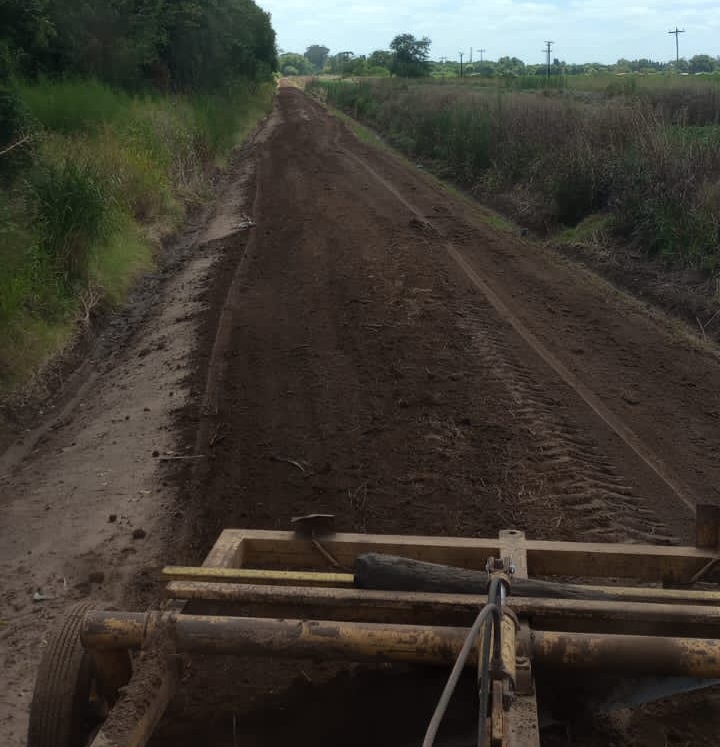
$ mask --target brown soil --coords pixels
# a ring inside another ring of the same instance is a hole
[[[519,527],[535,538],[674,543],[691,541],[694,502],[719,498],[720,368],[716,353],[558,254],[490,228],[481,212],[391,154],[359,143],[343,125],[296,89],[280,88],[274,113],[252,151],[254,204],[228,203],[225,217],[249,212],[255,228],[209,231],[217,257],[201,298],[205,303],[183,372],[187,397],[173,416],[178,452],[202,455],[193,468],[170,462],[147,478],[176,489],[156,523],[175,533],[154,549],[171,562],[200,562],[223,527],[288,528],[291,516],[317,511],[336,513],[340,530],[488,537],[502,528]],[[324,664],[240,663],[224,659],[192,662],[182,689],[152,745],[417,744],[445,675],[395,669],[338,671]],[[573,744],[681,745],[689,712],[714,705],[713,694],[673,700],[662,719],[642,709],[628,713],[621,729],[614,720],[575,728]],[[451,732],[461,745],[475,705],[471,682],[458,701]],[[12,525],[32,548],[34,516],[16,511]],[[686,743],[715,745],[714,721]],[[132,378],[123,391],[129,403],[137,396]],[[35,490],[27,465],[24,496]],[[230,201],[235,184],[231,181],[224,196]]]

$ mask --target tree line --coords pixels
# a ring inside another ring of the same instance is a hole
[[[269,15],[250,0],[76,0],[0,0],[0,82],[14,78],[61,77],[92,77],[123,88],[134,89],[151,84],[166,91],[213,90],[236,78],[259,80],[270,77],[277,64],[275,35]]]
[[[377,50],[369,55],[357,55],[351,51],[342,51],[330,56],[330,49],[323,45],[313,45],[307,48],[304,54],[288,52],[281,54],[279,61],[279,70],[284,75],[311,75],[323,73],[338,75],[363,76],[361,75],[379,76],[396,75],[402,77],[417,77],[430,76],[433,64],[429,61],[431,41],[427,36],[419,39],[410,34],[399,34],[391,41],[388,50]]]
[[[312,45],[302,54],[290,52],[283,53],[279,59],[279,68],[283,76],[329,74],[349,76],[383,76],[418,77],[434,75],[477,75],[485,77],[510,76],[547,75],[547,64],[528,64],[514,56],[504,56],[496,60],[469,61],[461,66],[459,61],[451,60],[431,61],[430,56],[431,41],[427,38],[417,39],[409,34],[402,34],[395,37],[387,50],[377,50],[368,55],[356,54],[351,51],[342,51],[331,55],[329,48],[323,45]],[[641,73],[674,72],[694,74],[720,72],[720,57],[702,54],[678,61],[662,62],[645,59],[632,60],[622,59],[613,64],[594,62],[578,64],[565,62],[555,58],[550,66],[550,75],[581,75],[599,72],[620,73]]]

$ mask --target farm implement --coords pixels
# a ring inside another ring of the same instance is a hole
[[[222,654],[266,659],[270,669],[278,659],[408,664],[417,667],[444,667],[450,672],[433,713],[429,712],[423,745],[441,744],[443,717],[462,673],[472,671],[477,690],[477,711],[467,714],[468,724],[477,734],[471,743],[495,747],[538,747],[541,739],[539,709],[545,687],[561,690],[571,682],[594,685],[593,703],[640,702],[668,693],[703,687],[720,677],[720,594],[708,581],[718,560],[719,508],[701,505],[697,510],[696,547],[531,541],[519,530],[502,531],[496,539],[402,536],[335,533],[330,515],[313,515],[295,520],[292,531],[227,530],[222,533],[201,567],[165,567],[165,600],[158,610],[145,613],[100,610],[84,605],[73,608],[48,644],[38,674],[31,713],[28,747],[141,747],[147,744],[180,684],[181,663],[194,655]]]

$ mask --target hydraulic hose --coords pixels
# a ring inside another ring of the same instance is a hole
[[[488,595],[488,602],[479,613],[470,630],[451,672],[434,712],[423,741],[423,747],[432,747],[438,731],[463,670],[474,647],[483,625],[492,617],[492,625],[487,625],[483,637],[482,659],[479,671],[480,683],[480,724],[484,733],[487,708],[491,632],[495,629],[494,644],[494,652],[498,657],[501,652],[501,642],[500,638],[501,622],[500,606],[495,602],[499,596],[500,582],[495,578],[491,583]]]

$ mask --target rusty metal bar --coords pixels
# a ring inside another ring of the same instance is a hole
[[[83,646],[88,649],[97,650],[109,650],[120,649],[139,650],[146,639],[152,617],[152,613],[103,612],[91,610],[86,614],[84,624],[80,636]]]
[[[312,588],[308,587],[178,581],[167,584],[166,593],[167,598],[232,603],[247,606],[273,617],[311,617],[371,622],[418,622],[428,620],[436,624],[463,624],[471,622],[480,606],[486,603],[486,596],[424,592],[381,591],[341,588]],[[693,627],[720,627],[720,606],[580,600],[553,600],[509,596],[507,603],[519,617],[532,617],[534,626],[543,626],[545,620],[551,620],[561,629],[573,621],[583,624],[584,628],[600,632],[614,623],[618,625],[633,624],[636,633],[643,625],[650,628],[660,625],[685,631]],[[633,589],[632,593],[642,591],[651,597],[665,590]],[[282,607],[282,615],[273,612]]]
[[[188,616],[178,622],[176,630],[177,645],[180,651],[197,651],[254,655],[284,656],[290,658],[316,658],[382,662],[399,661],[432,664],[453,665],[467,634],[467,629],[424,626],[383,625],[368,623],[349,623],[328,621],[277,620],[257,618],[206,618]]]
[[[720,641],[714,639],[664,638],[645,636],[614,635],[606,636],[577,633],[565,633],[533,631],[532,636],[532,652],[537,668],[609,671],[640,675],[675,676],[701,678],[720,678]]]
[[[512,599],[513,610],[518,616],[520,625],[512,633],[514,653],[512,707],[505,715],[503,726],[506,747],[540,747],[540,735],[538,711],[534,680],[528,646],[530,641],[529,630],[529,613],[523,610],[521,601]],[[528,579],[527,539],[524,532],[516,530],[501,530],[499,534],[501,556],[511,558],[515,567],[514,579]]]
[[[163,572],[168,584],[165,598],[173,598],[173,592],[180,599],[215,599],[232,602],[232,588],[244,589],[253,586],[257,588],[266,587],[289,586],[293,588],[330,588],[330,596],[335,595],[336,591],[353,587],[353,574],[344,574],[313,572],[282,572],[247,569],[237,570],[173,567],[166,567]],[[665,604],[700,605],[720,604],[720,592],[706,590],[678,589],[669,589],[650,587],[625,587],[582,584],[581,588],[592,594],[605,594],[613,601],[655,602]],[[477,595],[467,595],[471,598]],[[211,596],[217,593],[218,597]]]
[[[163,579],[167,581],[225,582],[230,583],[250,583],[274,585],[291,585],[318,586],[344,588],[353,586],[354,578],[352,574],[346,573],[334,573],[310,571],[289,571],[243,568],[226,568],[166,566],[162,571]]]
[[[173,637],[177,652],[282,656],[290,658],[334,658],[352,661],[400,661],[445,665],[454,663],[467,634],[467,628],[316,621],[179,615],[166,618],[167,635]],[[705,639],[588,634],[534,631],[532,635],[531,654],[536,664],[551,668],[584,668],[658,675],[720,678],[720,640]],[[147,615],[126,613],[121,621],[116,613],[89,611],[86,616],[81,637],[85,646],[91,649],[116,648],[137,648],[143,643],[137,639],[137,631],[146,627]]]
[[[501,624],[502,631],[501,636],[501,647],[503,669],[512,684],[514,690],[516,679],[516,646],[517,620],[515,616],[506,612],[503,616]]]

